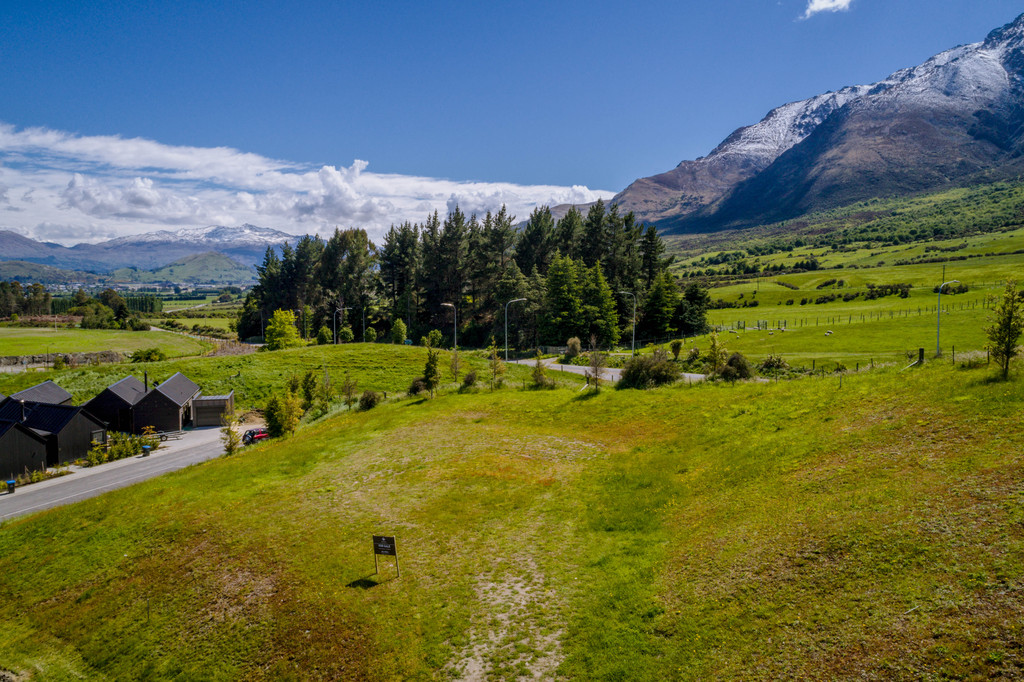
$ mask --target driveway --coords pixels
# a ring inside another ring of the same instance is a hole
[[[180,440],[167,441],[149,457],[137,456],[93,467],[71,467],[72,474],[17,488],[15,493],[0,494],[0,522],[35,512],[101,495],[105,492],[126,486],[220,456],[223,452],[219,427],[208,427],[187,431]]]
[[[567,364],[559,364],[556,358],[548,358],[542,360],[545,367],[554,370],[578,374],[582,376],[587,374],[590,368],[586,366],[582,366]],[[602,381],[618,382],[621,378],[623,370],[620,368],[606,368],[602,370]],[[704,374],[682,373],[680,380],[688,383],[692,383],[705,380]],[[532,366],[536,363],[534,359],[524,359],[511,361],[509,363]]]

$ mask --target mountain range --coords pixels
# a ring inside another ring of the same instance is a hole
[[[1023,14],[1013,22],[991,32],[983,42],[948,49],[916,67],[901,70],[874,84],[852,86],[777,107],[758,123],[734,131],[706,157],[682,162],[670,171],[637,180],[611,200],[623,210],[632,210],[640,221],[655,223],[665,232],[701,232],[769,223],[874,197],[901,195],[1015,176],[1021,173],[1024,148],[1024,18]]]
[[[188,257],[211,252],[223,254],[246,268],[261,262],[267,247],[279,247],[286,242],[293,242],[296,237],[280,231],[246,224],[239,227],[212,226],[168,231],[164,230],[119,238],[95,244],[79,244],[69,247],[47,242],[39,242],[10,231],[0,231],[0,260],[19,260],[60,268],[105,273],[121,268],[144,270],[159,268]]]

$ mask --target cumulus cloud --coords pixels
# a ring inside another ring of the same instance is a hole
[[[808,0],[808,4],[802,18],[806,19],[820,12],[828,11],[833,12],[848,10],[853,0]]]
[[[518,185],[510,183],[463,182],[426,177],[368,172],[369,162],[355,159],[351,165],[326,165],[319,167],[276,160],[232,149],[171,146],[148,140],[103,136],[88,137],[39,128],[21,129],[0,122],[0,177],[5,198],[18,213],[16,221],[0,226],[69,244],[160,229],[165,226],[239,225],[247,222],[292,233],[329,232],[335,227],[359,226],[378,239],[391,224],[423,221],[431,211],[445,212],[457,204],[467,213],[496,212],[504,203],[511,213],[524,219],[535,206],[591,202],[614,194],[581,186]]]

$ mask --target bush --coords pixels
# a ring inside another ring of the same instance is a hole
[[[581,342],[578,337],[570,337],[567,342],[567,349],[565,355],[566,360],[571,360],[580,354],[582,349]]]
[[[316,337],[316,343],[319,345],[327,345],[332,343],[332,330],[325,325],[322,325]]]
[[[671,342],[670,347],[674,360],[678,361],[679,357],[683,344],[682,340],[675,340]]]
[[[372,390],[366,390],[361,396],[359,402],[360,410],[367,411],[377,406],[381,400],[381,396],[376,392]]]
[[[161,361],[166,359],[166,354],[160,349],[156,347],[151,348],[141,349],[134,352],[131,359],[133,363],[146,362],[152,362]]]
[[[408,396],[417,396],[423,393],[427,392],[428,388],[425,380],[422,376],[413,380],[408,390]]]
[[[365,330],[364,335],[364,341],[368,343],[372,343],[376,342],[377,338],[377,332],[374,327],[370,327]]]
[[[722,378],[730,382],[742,379],[749,379],[754,375],[747,359],[741,353],[735,352],[729,358],[721,369],[719,373]]]
[[[338,338],[339,342],[344,343],[351,343],[354,339],[354,334],[350,326],[346,325],[338,330]]]
[[[681,375],[681,367],[670,359],[667,352],[659,348],[649,355],[639,355],[632,358],[627,362],[621,378],[616,387],[620,389],[647,389],[677,381]]]
[[[758,366],[759,373],[764,374],[773,374],[781,372],[785,372],[790,369],[789,365],[781,355],[769,354]]]
[[[443,341],[443,335],[441,331],[436,329],[431,330],[427,336],[421,338],[421,345],[430,348],[439,348]]]
[[[477,381],[477,375],[475,370],[471,370],[464,376],[462,384],[463,388],[467,388],[466,389],[474,387]]]

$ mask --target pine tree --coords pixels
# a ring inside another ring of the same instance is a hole
[[[547,315],[544,321],[544,336],[557,342],[580,333],[584,320],[579,288],[578,266],[573,260],[556,253],[553,259],[546,278],[546,303]]]
[[[440,349],[427,347],[427,358],[424,370],[424,382],[432,398],[436,389],[440,384],[441,380],[441,376],[439,368],[439,359]]]
[[[502,378],[505,372],[505,367],[499,355],[495,337],[491,336],[490,344],[488,347],[489,363],[491,375],[491,389],[501,385]]]
[[[648,338],[657,338],[670,336],[676,332],[673,322],[680,298],[678,290],[672,277],[667,271],[655,277],[643,304],[643,315],[639,323],[639,331]]]
[[[581,246],[583,237],[584,223],[582,214],[574,205],[562,219],[558,221],[554,236],[554,248],[566,257],[576,260],[581,257]]]
[[[276,310],[266,327],[265,346],[267,350],[277,350],[304,345],[298,336],[294,312],[290,310]]]
[[[522,234],[516,249],[515,259],[520,271],[524,273],[532,272],[535,265],[542,274],[546,273],[554,252],[555,230],[555,223],[550,210],[546,205],[534,209],[523,229]]]
[[[600,260],[583,274],[582,293],[584,328],[586,334],[595,338],[597,344],[603,347],[609,347],[617,344],[620,336],[616,303],[614,294],[603,273]]]

